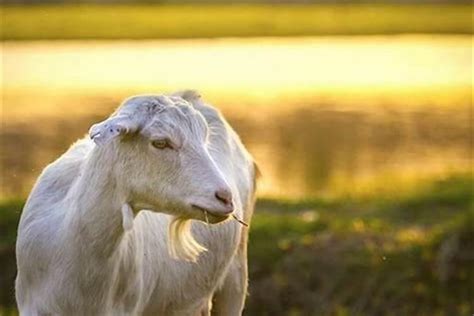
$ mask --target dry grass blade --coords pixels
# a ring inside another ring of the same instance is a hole
[[[235,214],[232,214],[232,217],[241,224],[246,227],[250,226],[245,222],[237,217]]]

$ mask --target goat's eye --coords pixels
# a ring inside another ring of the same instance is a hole
[[[160,149],[171,148],[169,140],[165,139],[156,139],[158,140],[153,140],[151,143],[153,147]]]

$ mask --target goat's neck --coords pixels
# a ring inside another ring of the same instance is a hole
[[[113,175],[114,162],[107,153],[107,149],[95,147],[90,153],[76,187],[72,197],[75,211],[71,220],[71,227],[78,246],[79,246],[83,255],[88,255],[96,257],[109,257],[118,246],[123,236],[124,232],[122,224],[121,207],[125,199],[119,188]]]

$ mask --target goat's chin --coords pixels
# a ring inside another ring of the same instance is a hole
[[[201,207],[193,205],[192,207],[194,215],[195,213],[196,215],[192,217],[197,220],[199,220],[209,224],[217,224],[225,221],[230,218],[230,214],[219,214],[215,212],[213,212]]]
[[[176,217],[196,220],[204,222],[208,224],[217,224],[225,221],[230,218],[231,213],[222,213],[217,211],[213,211],[203,207],[198,206],[193,204],[189,206],[184,206],[170,205],[167,207],[158,206],[147,203],[133,203],[133,209],[148,210],[157,213],[163,213],[171,215],[174,217]]]
[[[217,224],[226,221],[231,216],[220,216],[209,213],[208,214],[206,219],[206,215],[204,215],[204,219],[202,218],[200,218],[200,220],[206,223],[211,224]]]

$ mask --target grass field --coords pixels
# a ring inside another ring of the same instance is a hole
[[[3,40],[91,39],[145,39],[234,37],[279,36],[344,35],[397,34],[409,33],[451,34],[472,34],[471,5],[387,5],[375,4],[351,5],[205,5],[194,6],[186,5],[135,6],[117,5],[111,6],[89,5],[72,5],[2,6],[3,29],[2,34]]]
[[[466,173],[426,182],[415,194],[398,196],[395,189],[391,194],[363,199],[341,197],[333,200],[294,200],[260,199],[253,219],[249,246],[250,280],[250,293],[245,315],[467,315],[471,315],[473,310],[474,216],[472,198],[472,174]],[[0,270],[0,315],[14,314],[13,285],[15,273],[14,244],[18,219],[23,203],[21,199],[0,202]]]

